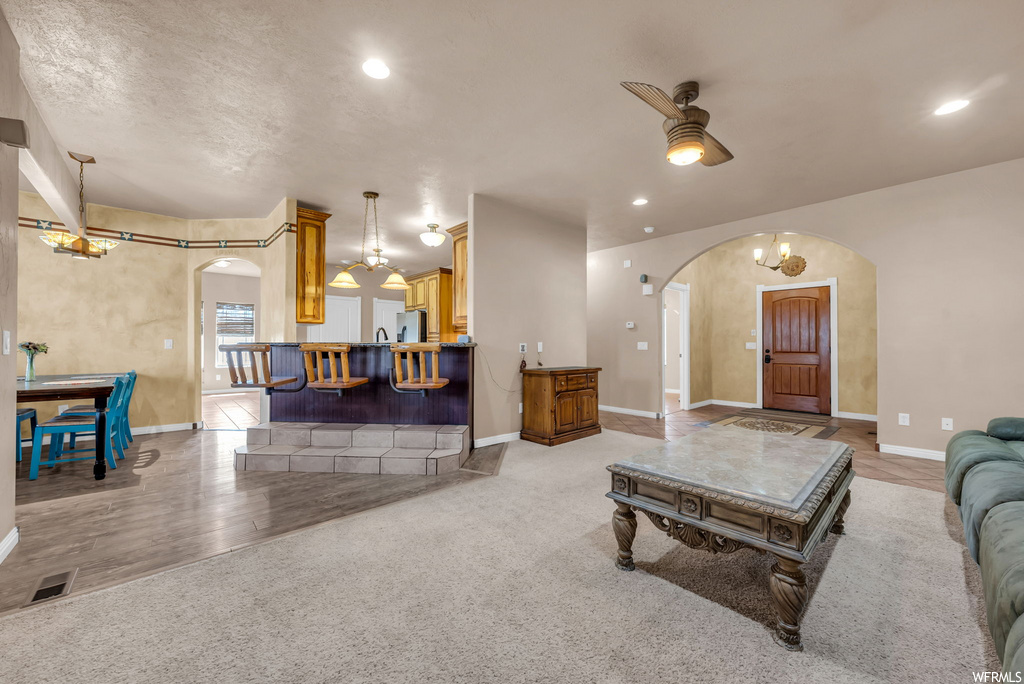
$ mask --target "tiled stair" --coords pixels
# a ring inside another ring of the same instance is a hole
[[[246,446],[235,448],[235,470],[289,471],[333,473],[438,475],[458,470],[469,456],[470,448],[467,425],[324,424],[314,423],[272,422],[248,428]]]

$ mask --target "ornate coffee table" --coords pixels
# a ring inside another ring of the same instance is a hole
[[[612,525],[618,544],[618,568],[633,571],[632,547],[637,525],[635,511],[642,511],[657,528],[690,548],[728,554],[746,547],[775,557],[768,583],[777,621],[775,639],[789,650],[801,650],[800,621],[808,597],[802,567],[828,532],[843,534],[845,513],[850,503],[849,488],[855,474],[851,467],[853,449],[840,442],[780,435],[726,426],[712,426],[704,430],[615,463],[607,468],[612,474],[612,491],[606,495],[617,503]]]

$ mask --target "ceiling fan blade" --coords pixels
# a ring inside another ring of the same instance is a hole
[[[622,82],[621,85],[635,95],[660,112],[667,118],[680,118],[680,109],[666,93],[654,86],[646,84],[633,82]]]
[[[704,144],[705,152],[700,162],[707,166],[712,166],[724,163],[734,158],[734,155],[730,152],[715,138],[705,131],[704,138],[705,136]]]

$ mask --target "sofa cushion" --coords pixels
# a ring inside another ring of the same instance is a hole
[[[1006,446],[1013,450],[1017,453],[1024,459],[1024,441],[1005,441]]]
[[[967,472],[977,464],[996,460],[1023,462],[1024,456],[1008,446],[1008,442],[991,437],[980,431],[971,430],[961,432],[954,436],[946,446],[945,486],[949,495],[954,504],[960,505],[963,479]]]
[[[1009,633],[1006,640],[1002,659],[1003,667],[1003,671],[1012,674],[1020,674],[1020,676],[1008,681],[1024,681],[1024,618],[1019,618],[1014,624]]]
[[[963,480],[960,511],[968,547],[972,557],[978,562],[979,535],[982,524],[992,509],[1007,502],[1024,501],[1024,462],[1010,461],[992,461],[978,464],[967,472]]]
[[[988,624],[1000,660],[1004,660],[1004,650],[1010,630],[1024,611],[1024,501],[1000,504],[992,509],[982,524],[980,534],[979,561],[982,577]]]
[[[1010,441],[1024,441],[1024,418],[1014,417],[999,417],[991,420],[987,427],[987,434],[998,439]]]

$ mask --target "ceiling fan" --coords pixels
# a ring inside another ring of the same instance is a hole
[[[707,166],[719,165],[733,159],[733,155],[716,139],[705,130],[711,116],[708,112],[691,104],[699,95],[699,84],[693,80],[677,84],[671,99],[665,92],[654,86],[635,82],[621,82],[622,86],[658,111],[666,117],[663,128],[668,140],[667,161],[677,165],[687,165],[698,161]]]

